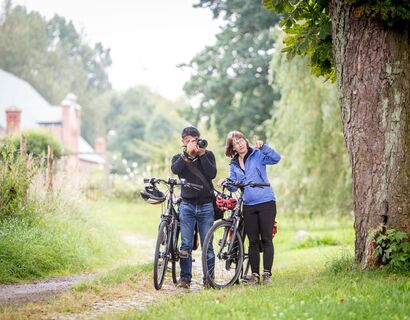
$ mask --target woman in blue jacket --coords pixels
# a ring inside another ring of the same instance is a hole
[[[260,267],[260,263],[259,242],[262,241],[263,251],[263,283],[267,285],[270,281],[274,254],[274,249],[272,239],[272,232],[276,214],[276,198],[271,187],[256,188],[246,187],[244,191],[244,199],[243,210],[245,226],[245,231],[249,240],[249,259],[252,271],[252,275],[247,284],[260,284],[260,278],[259,273]],[[256,141],[255,148],[251,148],[247,139],[240,131],[231,131],[227,136],[225,154],[232,159],[230,163],[230,180],[237,181],[245,183],[251,181],[258,183],[267,183],[268,181],[266,170],[266,165],[277,164],[282,157],[270,147],[262,141]],[[219,184],[223,184],[224,180],[220,180]]]

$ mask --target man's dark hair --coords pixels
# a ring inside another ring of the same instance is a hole
[[[187,127],[182,130],[181,137],[182,139],[186,137],[186,136],[199,137],[200,135],[200,133],[198,129],[192,126],[188,126],[190,127]]]

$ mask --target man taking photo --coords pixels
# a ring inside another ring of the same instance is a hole
[[[172,160],[171,170],[174,174],[190,183],[198,184],[203,186],[203,190],[197,190],[182,186],[181,193],[182,201],[180,205],[180,219],[181,239],[180,262],[181,274],[178,286],[184,288],[189,288],[192,277],[192,253],[195,227],[198,225],[201,244],[201,248],[207,233],[212,226],[214,221],[213,192],[212,180],[216,177],[217,172],[214,154],[210,151],[206,149],[207,144],[206,140],[200,139],[200,134],[197,128],[191,126],[184,128],[181,135],[183,147],[183,152],[174,156]],[[212,246],[209,246],[207,254],[208,266],[214,266],[214,254]],[[207,285],[204,279],[204,285]]]

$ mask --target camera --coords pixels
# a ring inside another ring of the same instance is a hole
[[[202,149],[207,147],[208,145],[208,144],[207,140],[199,138],[196,138],[196,143],[198,147]]]

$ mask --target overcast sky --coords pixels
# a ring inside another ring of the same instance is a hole
[[[184,82],[189,79],[188,71],[183,72],[175,66],[183,62],[187,62],[204,47],[214,43],[216,34],[219,29],[219,23],[213,20],[209,9],[196,9],[192,7],[197,0],[61,0],[13,0],[13,4],[23,4],[30,10],[36,10],[49,19],[56,13],[73,21],[77,27],[83,28],[88,38],[91,43],[102,42],[105,47],[111,48],[112,66],[109,71],[111,81],[115,89],[123,90],[137,84],[145,84],[165,96],[173,99],[183,94],[182,87]]]

